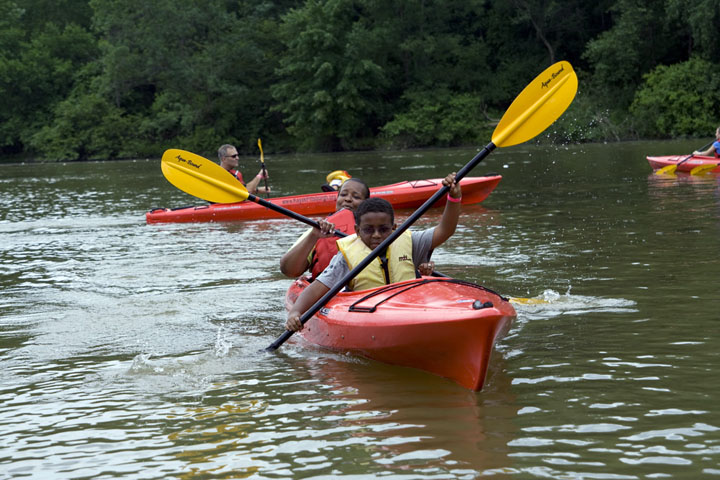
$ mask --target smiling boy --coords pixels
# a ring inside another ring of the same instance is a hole
[[[331,261],[327,268],[302,292],[289,312],[287,318],[286,329],[293,331],[302,330],[301,316],[308,309],[389,236],[397,227],[392,206],[386,201],[378,198],[369,198],[360,204],[355,211],[356,233],[337,241],[339,252]],[[455,182],[455,173],[451,173],[442,181],[443,185],[450,187],[443,216],[438,226],[416,233],[405,231],[388,247],[384,255],[377,258],[350,281],[347,287],[351,290],[363,290],[387,284],[415,278],[415,268],[428,259],[432,250],[447,240],[455,231],[459,217],[461,201],[461,189],[459,184]]]

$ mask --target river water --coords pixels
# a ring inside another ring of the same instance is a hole
[[[720,478],[720,335],[719,320],[720,183],[717,176],[653,176],[644,155],[688,153],[698,145],[679,141],[558,147],[518,146],[494,151],[472,174],[501,173],[504,180],[483,204],[464,207],[458,231],[433,257],[442,273],[483,284],[508,296],[538,299],[540,303],[516,305],[518,319],[498,344],[483,391],[475,393],[431,374],[305,347],[292,340],[274,354],[258,353],[283,332],[283,295],[291,281],[279,274],[278,259],[306,227],[290,219],[239,223],[146,225],[144,213],[153,207],[204,204],[172,187],[161,175],[159,159],[113,162],[0,166],[0,399],[0,478],[135,479],[243,478],[438,479],[595,479]],[[466,164],[476,152],[470,149],[265,157],[275,195],[316,192],[328,172],[342,168],[374,185],[441,176]],[[433,226],[441,213],[433,209],[415,227]],[[245,171],[253,173],[258,165],[246,158]]]

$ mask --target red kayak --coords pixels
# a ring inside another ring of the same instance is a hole
[[[673,156],[650,156],[646,157],[653,170],[656,170],[670,165],[674,165],[678,164],[676,171],[683,172],[689,172],[694,168],[703,165],[720,165],[720,159],[713,156],[692,156],[688,159],[688,155],[675,155]],[[708,172],[720,173],[720,167],[713,168],[715,169],[708,170]],[[683,162],[686,158],[687,160]]]
[[[496,340],[506,332],[517,313],[507,299],[479,285],[449,278],[424,277],[357,292],[341,292],[307,322],[299,334],[307,341],[336,351],[350,352],[382,362],[420,369],[452,380],[464,387],[474,391],[481,390],[485,379],[492,350]],[[299,278],[291,285],[286,294],[286,309],[290,309],[308,282],[306,278]]]
[[[146,213],[146,223],[213,222],[217,222],[274,218],[286,218],[282,214],[250,201],[236,203],[186,207],[176,209],[156,208]],[[383,198],[390,202],[395,209],[418,208],[442,186],[442,178],[402,182],[383,186],[370,188],[371,196]],[[270,202],[305,216],[320,215],[328,215],[335,211],[337,192],[320,193],[272,198],[266,200]],[[478,177],[466,177],[461,180],[463,204],[473,204],[484,201],[496,187],[501,179],[500,175]],[[447,200],[443,198],[432,206],[437,207],[444,205]]]

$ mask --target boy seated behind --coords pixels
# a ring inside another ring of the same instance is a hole
[[[303,327],[299,320],[303,313],[323,296],[380,244],[397,228],[394,219],[394,211],[389,202],[378,198],[369,198],[361,203],[354,212],[356,233],[337,241],[339,253],[333,257],[327,268],[300,295],[287,316],[286,330],[299,331]],[[427,261],[432,250],[446,241],[455,231],[460,213],[461,189],[459,184],[455,182],[455,172],[443,179],[443,185],[450,187],[447,203],[440,222],[438,226],[420,232],[412,233],[408,230],[398,237],[388,248],[385,256],[381,255],[351,280],[348,285],[349,290],[363,290],[415,278],[415,270],[423,261]]]

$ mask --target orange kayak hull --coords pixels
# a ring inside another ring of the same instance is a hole
[[[177,209],[157,208],[146,213],[147,224],[158,223],[211,222],[242,221],[275,218],[287,218],[282,214],[251,201],[245,202],[186,207]],[[370,188],[371,196],[383,198],[390,202],[395,209],[417,208],[433,195],[442,185],[442,178],[400,182],[394,184]],[[265,200],[305,216],[328,215],[335,212],[337,192],[321,193],[271,198]],[[483,202],[497,186],[502,177],[497,175],[478,177],[466,177],[461,180],[463,204],[473,204]],[[446,199],[442,197],[433,207],[445,206]]]
[[[306,341],[336,351],[349,352],[382,362],[420,369],[452,380],[465,388],[475,391],[481,390],[485,380],[492,351],[496,341],[506,333],[517,314],[507,299],[481,286],[448,278],[423,277],[422,278],[357,292],[341,292],[306,323],[300,334]],[[286,309],[290,308],[309,282],[302,277],[293,283],[286,293]]]

